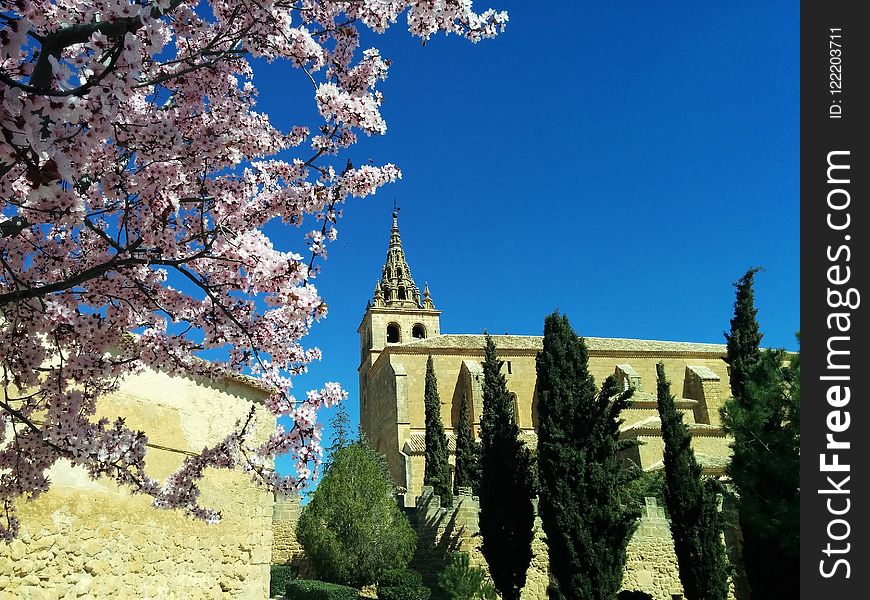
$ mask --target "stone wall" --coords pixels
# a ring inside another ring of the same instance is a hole
[[[361,428],[378,451],[385,454],[395,485],[406,490],[409,498],[422,494],[423,472],[422,455],[409,453],[405,446],[425,430],[424,390],[427,360],[432,355],[441,402],[441,419],[449,436],[460,419],[459,409],[463,396],[469,400],[472,431],[479,434],[479,420],[482,406],[480,365],[484,343],[482,335],[443,335],[421,340],[387,346],[378,352],[374,363],[364,362],[360,369]],[[686,416],[686,423],[695,424],[693,446],[716,466],[730,456],[728,441],[720,427],[719,410],[723,400],[730,395],[728,367],[724,360],[725,345],[596,338],[587,338],[589,350],[589,369],[599,383],[614,373],[637,390],[632,407],[624,412],[623,432],[648,420],[646,427],[632,435],[660,436],[655,396],[657,363],[662,362],[674,391],[683,390],[677,406]],[[509,391],[516,396],[518,424],[533,446],[537,430],[536,356],[543,340],[536,336],[495,336],[499,357],[505,363],[502,369]],[[631,455],[642,468],[647,469],[661,461],[660,448],[648,445]],[[719,474],[705,463],[706,472]]]
[[[446,565],[451,552],[461,551],[469,554],[471,564],[486,569],[486,563],[480,548],[482,541],[479,531],[478,523],[479,503],[477,498],[467,493],[455,495],[453,505],[448,507],[442,507],[440,496],[435,495],[431,486],[424,486],[422,495],[416,499],[416,507],[409,507],[405,509],[408,518],[418,537],[417,549],[411,564],[413,568],[420,572],[427,584],[434,585],[439,574]],[[406,503],[400,500],[400,506]]]
[[[438,576],[446,565],[451,552],[459,551],[468,553],[470,564],[479,567],[488,573],[488,567],[482,552],[482,538],[479,531],[478,516],[480,508],[478,498],[470,494],[470,490],[463,490],[455,496],[451,507],[442,507],[440,497],[434,494],[431,486],[425,486],[421,496],[416,499],[416,507],[406,508],[406,513],[418,536],[418,547],[411,565],[421,574],[428,585],[436,586]],[[534,535],[532,543],[533,557],[526,576],[526,583],[521,596],[522,600],[546,600],[549,580],[548,550],[540,518],[537,514],[537,500],[533,500],[535,514]]]
[[[410,567],[419,571],[428,585],[436,586],[438,576],[446,565],[451,552],[460,551],[468,553],[472,565],[488,570],[481,548],[482,542],[478,524],[479,500],[466,489],[455,495],[452,506],[444,507],[431,487],[426,486],[415,502],[397,498],[418,536],[418,546]],[[640,522],[628,546],[622,589],[646,592],[656,600],[671,600],[682,597],[683,592],[669,522],[662,507],[652,498],[646,498]],[[273,562],[277,564],[293,564],[300,568],[301,577],[314,573],[295,537],[295,526],[300,510],[298,498],[276,502],[273,520],[274,533]],[[547,541],[537,509],[537,500],[533,500],[535,514],[532,561],[528,569],[521,600],[547,600],[549,573]],[[730,600],[746,598],[745,592],[736,594],[733,585],[729,595]],[[733,539],[728,539],[731,559],[736,557]],[[733,522],[728,532],[733,537]]]
[[[669,523],[665,517],[664,509],[658,506],[654,498],[647,498],[642,514],[641,520],[627,548],[627,560],[623,582],[623,589],[641,591],[652,595],[654,600],[671,600],[676,594],[681,596],[683,592]]]
[[[451,507],[442,507],[439,496],[433,494],[432,488],[427,486],[417,501],[417,507],[405,509],[418,536],[418,549],[411,566],[418,570],[429,585],[434,585],[438,575],[445,565],[450,552],[461,551],[469,553],[470,563],[489,571],[481,550],[482,540],[479,531],[477,516],[479,509],[478,498],[465,494],[457,494]],[[672,600],[676,597],[682,598],[682,589],[670,527],[663,508],[657,506],[655,499],[647,498],[640,522],[628,546],[622,589],[641,591],[651,594],[655,600]],[[547,588],[549,584],[548,546],[535,500],[534,538],[532,543],[533,557],[526,576],[526,583],[520,600],[547,600]],[[733,586],[728,599],[734,600],[735,596]]]
[[[271,539],[272,495],[253,484],[248,475],[235,471],[209,469],[202,483],[201,505],[222,511],[223,521],[215,526],[192,520],[181,511],[153,509],[149,497],[137,496],[107,480],[91,481],[84,469],[60,461],[49,472],[52,488],[32,501],[19,500],[16,504],[22,524],[19,538],[8,544],[0,543],[0,598],[47,598],[108,597],[158,599],[219,598],[247,598],[261,600],[268,596]],[[219,441],[265,392],[242,381],[205,382],[148,372],[126,379],[117,393],[100,401],[99,412],[108,416],[125,415],[129,426],[147,432],[150,442],[146,472],[160,480],[178,468],[189,452]],[[258,408],[258,438],[274,430],[274,419]]]
[[[273,510],[272,523],[273,540],[272,545],[272,564],[284,564],[296,567],[298,576],[302,578],[315,577],[315,572],[312,566],[296,536],[296,527],[301,511],[300,497],[276,499]]]
[[[521,600],[546,600],[550,577],[549,564],[549,554],[546,535],[543,530],[542,522],[538,513],[538,499],[534,499],[533,504],[535,513],[534,528],[534,534],[532,542],[533,557],[526,574],[526,583],[521,595]]]

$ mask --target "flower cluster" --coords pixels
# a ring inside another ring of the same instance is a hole
[[[155,506],[185,509],[195,517],[214,522],[219,515],[199,505],[197,482],[207,467],[242,468],[277,491],[295,491],[316,475],[321,448],[317,411],[345,396],[335,383],[298,401],[291,393],[292,377],[321,355],[301,342],[315,321],[326,315],[326,305],[310,282],[336,233],[335,224],[347,197],[365,197],[402,175],[395,165],[336,168],[333,157],[356,142],[358,133],[381,134],[386,131],[377,84],[386,77],[390,63],[375,48],[359,52],[360,26],[382,33],[406,13],[409,31],[425,40],[439,30],[475,41],[498,34],[506,25],[507,14],[490,11],[475,14],[469,0],[359,0],[85,0],[1,0],[0,31],[0,257],[0,538],[16,536],[15,499],[39,495],[50,486],[45,472],[61,457],[154,498]],[[145,475],[146,434],[126,427],[122,416],[111,422],[94,417],[99,396],[113,391],[125,375],[147,368],[183,375],[217,378],[230,373],[250,373],[275,390],[266,406],[276,415],[288,415],[294,423],[258,445],[251,441],[252,415],[223,441],[193,457],[163,483]],[[257,110],[251,56],[281,62],[308,75],[313,102],[323,118],[280,131]],[[311,219],[305,253],[277,250],[262,228],[273,219],[298,228]],[[279,477],[263,467],[277,452],[290,453],[298,467],[294,477]],[[205,363],[196,354],[209,349],[224,349],[228,357],[224,363]]]

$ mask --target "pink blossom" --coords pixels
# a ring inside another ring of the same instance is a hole
[[[490,10],[475,14],[469,0],[301,0],[297,2],[208,0],[206,10],[198,10],[199,1],[161,0],[31,0],[4,4],[0,43],[0,194],[4,199],[0,245],[0,497],[0,537],[11,539],[19,529],[13,501],[37,496],[50,487],[45,472],[61,458],[85,467],[93,477],[107,477],[153,498],[155,507],[184,509],[193,517],[215,523],[219,514],[199,504],[199,481],[207,467],[240,468],[276,492],[295,493],[318,474],[321,450],[318,411],[347,397],[338,384],[330,383],[298,400],[291,392],[293,376],[321,357],[319,349],[303,347],[303,337],[328,310],[312,282],[338,233],[336,222],[347,199],[368,196],[402,175],[395,165],[336,168],[333,157],[356,143],[358,134],[375,135],[386,132],[378,83],[386,78],[390,64],[375,47],[359,53],[360,26],[382,33],[406,14],[409,32],[425,40],[439,30],[477,41],[503,31],[508,15]],[[123,419],[95,419],[97,401],[127,375],[148,368],[185,376],[217,378],[230,373],[249,373],[274,390],[265,404],[271,415],[289,415],[294,425],[255,442],[253,412],[218,443],[191,457],[163,483],[146,476],[147,435],[129,428]],[[280,132],[265,114],[255,111],[257,95],[250,58],[261,56],[305,72],[320,117]],[[273,219],[305,230],[294,253],[277,250],[262,228]],[[283,478],[265,467],[276,453],[287,453],[296,463],[296,474]],[[208,364],[196,355],[211,348],[225,351],[226,361]]]

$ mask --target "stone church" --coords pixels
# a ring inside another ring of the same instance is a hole
[[[482,405],[484,335],[441,333],[440,314],[425,284],[422,293],[412,276],[399,232],[398,215],[394,211],[386,261],[358,330],[360,342],[359,388],[361,428],[375,448],[386,457],[393,480],[408,500],[421,495],[424,470],[424,383],[427,358],[432,355],[442,404],[442,416],[451,453],[455,453],[455,432],[462,397],[467,395],[473,431],[478,436]],[[725,344],[586,337],[590,369],[599,385],[608,375],[615,375],[622,386],[634,388],[633,405],[623,413],[622,437],[641,441],[629,458],[646,470],[661,468],[663,447],[656,401],[656,363],[663,362],[678,405],[692,434],[696,456],[708,474],[723,474],[729,455],[729,442],[720,424],[719,407],[730,394]],[[535,356],[542,346],[542,336],[493,336],[510,390],[515,398],[516,417],[523,437],[530,447],[536,446],[537,408]]]

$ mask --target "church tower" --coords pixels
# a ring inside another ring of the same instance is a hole
[[[398,225],[398,208],[392,212],[392,222],[386,259],[380,278],[375,285],[372,299],[368,302],[363,320],[358,329],[360,341],[360,364],[359,371],[361,408],[365,407],[367,391],[367,373],[385,347],[389,345],[399,345],[416,340],[440,335],[440,311],[436,310],[426,283],[422,293],[414,280],[404,252]]]

